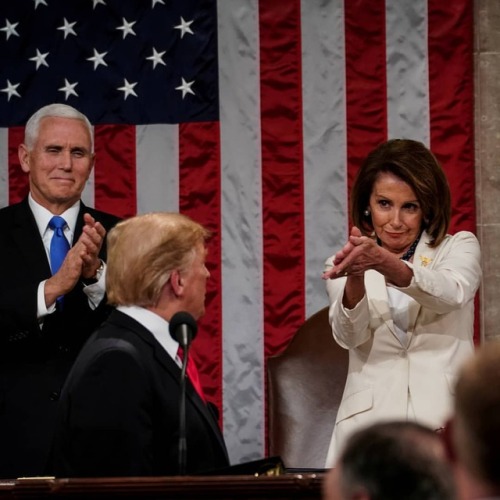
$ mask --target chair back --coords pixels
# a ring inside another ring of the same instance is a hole
[[[268,414],[269,456],[279,455],[287,468],[324,468],[329,444],[346,380],[348,364],[348,351],[337,344],[333,337],[328,318],[328,306],[305,321],[282,353],[268,359],[267,367],[268,385]]]

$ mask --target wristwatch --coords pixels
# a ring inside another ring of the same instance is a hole
[[[100,264],[95,273],[93,277],[81,279],[85,286],[97,283],[101,277],[104,270],[104,264],[102,260],[101,259]]]

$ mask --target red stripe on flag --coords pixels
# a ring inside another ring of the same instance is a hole
[[[446,172],[450,186],[452,199],[452,215],[450,233],[462,230],[476,231],[474,138],[473,82],[473,3],[468,0],[456,0],[452,2],[443,2],[439,0],[429,0],[428,9],[429,13],[428,30],[430,111],[431,133],[431,148]],[[475,297],[474,340],[477,345],[480,341],[480,318],[479,295]]]
[[[348,169],[348,192],[350,192],[354,178],[361,164],[369,152],[387,139],[386,49],[385,0],[350,0],[344,2],[345,16],[346,88],[346,120]]]
[[[441,0],[429,0],[429,26],[428,30],[429,62],[430,119],[431,127],[431,148],[445,169],[451,189],[453,210],[451,225],[451,233],[461,230],[475,231],[476,223],[475,202],[474,137],[473,85],[473,3],[468,0],[457,0],[445,2]]]
[[[17,203],[23,199],[29,192],[29,185],[28,176],[21,168],[18,155],[18,147],[24,140],[24,127],[10,127],[8,133],[8,160],[9,194],[9,204]]]
[[[304,205],[302,129],[301,32],[300,0],[276,0],[272,2],[260,2],[259,8],[261,95],[262,179],[264,299],[264,344],[266,356],[272,355],[283,349],[305,318]]]
[[[207,266],[211,275],[207,282],[206,313],[199,323],[199,333],[193,345],[193,357],[200,373],[201,382],[208,399],[217,405],[222,416],[222,315],[221,292],[222,288],[220,262],[221,264],[221,204],[220,181],[220,134],[218,122],[207,122],[203,123],[184,123],[179,126],[179,210],[206,227],[214,234],[208,245]]]
[[[95,193],[95,208],[126,218],[136,214],[136,143],[135,126],[121,125],[96,125],[95,130],[95,145],[96,161],[94,169]]]

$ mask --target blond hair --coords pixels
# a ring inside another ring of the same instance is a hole
[[[108,243],[106,282],[106,289],[109,302],[114,305],[133,305],[148,307],[156,305],[163,287],[168,281],[173,270],[185,271],[194,259],[196,246],[206,241],[210,234],[208,230],[187,216],[177,213],[157,212],[136,216],[118,223],[108,234]]]

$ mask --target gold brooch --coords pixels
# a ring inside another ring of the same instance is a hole
[[[421,266],[423,267],[427,267],[427,266],[432,260],[431,258],[424,256],[420,255],[419,257],[421,262]]]

